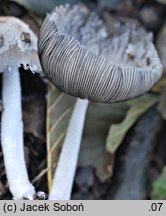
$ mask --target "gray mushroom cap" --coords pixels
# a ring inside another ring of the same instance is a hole
[[[162,74],[162,67],[158,55],[152,42],[152,35],[147,33],[141,28],[118,23],[112,26],[112,35],[109,35],[104,24],[95,14],[90,12],[87,8],[79,4],[72,7],[68,5],[55,8],[52,13],[47,15],[40,29],[38,45],[39,55],[46,76],[60,89],[68,94],[95,102],[101,102],[108,103],[130,99],[141,95],[145,93],[158,81]]]
[[[7,17],[9,16],[5,17],[0,17],[0,68],[0,72],[4,72],[12,70],[12,68],[19,68],[22,64],[25,69],[29,69],[33,72],[39,72],[41,71],[41,67],[37,51],[37,38],[36,36],[29,27],[29,26],[17,18],[13,17]]]

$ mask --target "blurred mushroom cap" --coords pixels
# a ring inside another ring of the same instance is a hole
[[[19,68],[22,64],[24,68],[25,69],[29,69],[33,72],[39,72],[41,71],[41,67],[37,51],[37,37],[29,27],[29,26],[17,18],[13,17],[9,17],[8,16],[4,17],[0,17],[0,30],[1,28],[0,35],[0,58],[1,62],[0,67],[0,72],[3,72],[12,70],[12,68]]]
[[[89,11],[85,6],[78,4],[72,7],[68,5],[55,8],[45,19],[40,29],[38,45],[39,55],[45,74],[53,84],[66,93],[71,95],[96,102],[101,102],[108,103],[130,99],[141,95],[145,93],[158,81],[162,74],[162,66],[155,48],[152,42],[152,34],[147,34],[143,28],[121,23],[112,24],[112,35],[108,34],[107,30],[104,24],[94,13]]]

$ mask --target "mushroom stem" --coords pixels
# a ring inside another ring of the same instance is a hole
[[[30,182],[28,176],[24,157],[23,136],[22,108],[21,105],[21,90],[19,74],[18,69],[12,70],[12,72],[10,67],[9,71],[3,74],[2,100],[4,109],[2,113],[1,128],[1,138],[2,148],[3,152],[7,178],[8,180],[9,188],[13,196],[13,199],[21,199],[25,198],[32,199],[35,192],[34,188]]]
[[[58,163],[53,181],[53,185],[51,191],[49,195],[49,200],[69,200],[71,196],[72,187],[73,185],[73,181],[76,169],[78,157],[81,141],[83,130],[86,113],[86,112],[88,105],[88,100],[77,99],[69,124],[64,142]]]

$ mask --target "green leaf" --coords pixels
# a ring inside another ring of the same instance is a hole
[[[107,151],[111,153],[113,155],[122,142],[125,136],[128,131],[142,114],[148,110],[151,107],[158,101],[158,97],[153,95],[148,95],[148,94],[141,97],[135,99],[128,102],[131,106],[131,107],[127,113],[127,114],[125,118],[122,122],[118,124],[114,124],[110,126],[109,132],[106,141],[106,145]]]
[[[65,136],[69,121],[69,120],[74,106],[75,98],[68,95],[67,95],[56,88],[51,84],[49,83],[48,87],[47,104],[47,134],[47,157],[48,177],[48,186],[49,190],[51,188],[54,171],[54,169],[56,165],[58,159],[61,146],[63,144],[64,136]]]
[[[161,200],[162,200],[166,199],[166,167],[164,167],[162,172],[159,178],[154,182],[152,191],[151,196],[152,199]]]
[[[107,133],[108,130],[111,123],[117,123],[122,121],[129,107],[130,106],[126,103],[108,104],[103,104],[91,103],[89,106],[86,119],[84,132],[81,147],[78,163],[79,166],[91,166],[95,168],[96,174],[100,180],[100,181],[104,181],[109,178],[112,174],[113,165],[114,159],[114,155],[109,154],[106,150],[105,145],[105,140]]]
[[[107,135],[108,130],[111,124],[115,125],[121,122],[125,121],[125,125],[129,128],[132,124],[128,120],[126,125],[125,116],[130,107],[132,107],[128,114],[131,119],[135,119],[149,108],[157,102],[157,97],[151,95],[147,95],[127,102],[111,104],[104,104],[90,103],[88,108],[85,125],[81,147],[78,164],[80,166],[86,166],[90,165],[94,167],[97,175],[101,181],[103,181],[110,177],[112,173],[114,155],[107,152],[105,145],[105,139]],[[66,131],[68,124],[73,108],[75,100],[74,98],[63,93],[54,87],[53,85],[49,84],[49,89],[47,97],[47,136],[48,178],[48,182],[49,188],[51,187],[53,175],[53,172],[57,162],[60,150]],[[123,131],[123,132],[125,136],[125,131]]]

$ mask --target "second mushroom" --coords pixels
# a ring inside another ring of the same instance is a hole
[[[41,71],[41,68],[37,53],[37,37],[28,26],[28,25],[18,19],[14,17],[0,17],[0,71],[3,75],[2,95],[3,109],[1,123],[1,141],[7,178],[10,190],[12,194],[14,199],[32,199],[35,193],[35,189],[29,180],[24,157],[23,134],[22,110],[21,105],[21,92],[19,72],[19,68],[23,65],[24,69],[29,69],[33,72],[37,72]]]

